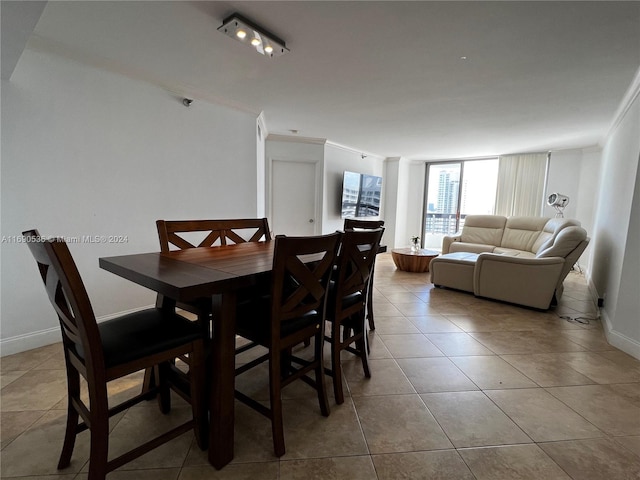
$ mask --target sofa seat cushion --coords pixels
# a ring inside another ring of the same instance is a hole
[[[534,254],[530,252],[521,250],[511,249],[500,247],[496,247],[492,253],[524,258],[535,258]]]
[[[467,252],[456,252],[438,256],[438,261],[452,261],[456,263],[460,263],[472,265],[475,265],[476,259],[477,261],[478,254]]]
[[[493,252],[495,248],[494,245],[474,243],[462,242],[453,242],[450,246],[449,251],[450,253],[459,252],[480,253],[489,252]]]

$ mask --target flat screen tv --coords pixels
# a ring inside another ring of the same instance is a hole
[[[341,202],[341,218],[355,218],[374,217],[379,216],[380,208],[382,181],[382,177],[345,171],[343,177],[343,184]]]

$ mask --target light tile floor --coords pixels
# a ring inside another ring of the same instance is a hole
[[[235,459],[219,472],[208,465],[205,452],[198,451],[190,432],[110,474],[108,480],[295,479],[393,480],[398,479],[587,480],[640,478],[640,362],[607,344],[598,319],[585,324],[563,320],[558,315],[596,317],[597,311],[590,301],[584,278],[572,272],[565,282],[565,294],[559,307],[545,313],[473,297],[469,294],[432,287],[426,274],[397,272],[388,254],[380,255],[376,269],[374,300],[377,330],[370,333],[372,379],[364,379],[359,361],[346,355],[343,363],[347,398],[342,406],[333,404],[330,417],[321,417],[314,392],[298,381],[283,391],[287,453],[280,460],[273,456],[269,421],[237,402]],[[56,471],[65,418],[65,376],[60,344],[1,358],[1,479],[86,480],[88,433],[80,434],[70,468]],[[189,408],[177,398],[170,416],[160,415],[154,402],[131,408],[112,419],[111,451],[113,456],[153,432],[174,424],[190,414]],[[239,387],[266,401],[266,371],[258,369],[237,379]],[[120,398],[139,389],[141,376],[135,375],[114,383],[112,396]]]

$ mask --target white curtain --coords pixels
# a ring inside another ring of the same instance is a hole
[[[548,160],[548,153],[535,153],[529,154],[502,156],[499,159],[498,181],[495,206],[495,214],[507,216],[538,216],[542,215],[544,187]]]

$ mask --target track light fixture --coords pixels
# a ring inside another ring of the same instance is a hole
[[[286,47],[285,42],[273,34],[237,13],[236,12],[223,20],[223,24],[217,29],[228,36],[254,48],[259,53],[269,57],[274,57],[282,55],[290,51]]]

